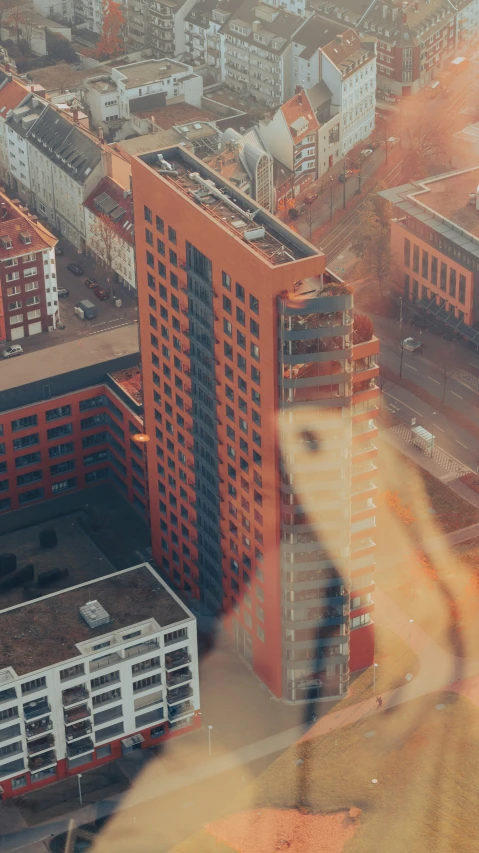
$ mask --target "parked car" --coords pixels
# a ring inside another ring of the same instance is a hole
[[[58,297],[61,298],[65,298],[69,296],[69,291],[67,288],[61,287],[62,288],[58,288],[57,293]]]
[[[351,176],[352,172],[349,170],[345,171],[347,172],[340,172],[338,176],[338,180],[343,183],[347,181],[347,179]]]
[[[389,148],[396,146],[399,142],[400,141],[399,138],[395,137],[391,137],[387,139],[388,145]]]
[[[402,341],[402,345],[403,349],[409,352],[415,352],[422,349],[423,345],[421,341],[416,340],[411,337],[407,337]]]
[[[396,100],[395,96],[389,93],[385,93],[384,96],[384,100],[387,102],[395,103],[397,101]]]
[[[84,282],[85,285],[90,289],[94,289],[97,285],[96,279],[94,278],[86,278]]]
[[[362,150],[361,150],[360,154],[362,157],[366,157],[370,156],[373,152],[373,149],[369,147]]]
[[[72,274],[76,276],[80,276],[84,274],[84,272],[83,268],[79,265],[75,263],[68,263],[67,268]]]
[[[23,353],[23,348],[19,345],[11,345],[3,350],[2,354],[3,358],[7,358],[19,355]]]
[[[55,255],[58,256],[62,256],[64,253],[63,249],[61,247],[57,246],[56,248],[55,246]]]
[[[106,300],[109,298],[109,294],[107,290],[99,286],[95,286],[93,290],[93,292],[98,299],[101,300]]]
[[[370,143],[370,146],[373,151],[378,149],[379,148],[381,144],[380,141],[375,140]]]
[[[311,193],[306,196],[304,200],[305,204],[310,205],[311,205],[315,202],[318,197],[318,193]]]

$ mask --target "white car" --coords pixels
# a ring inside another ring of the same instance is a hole
[[[3,350],[2,355],[5,358],[7,358],[22,354],[23,354],[23,348],[19,345],[12,345]]]
[[[408,351],[413,352],[417,351],[421,349],[423,345],[421,341],[414,340],[411,336],[402,341],[402,345],[403,349]]]
[[[388,147],[393,147],[399,143],[399,138],[395,137],[391,137],[387,139]]]
[[[362,157],[366,157],[370,156],[373,152],[374,151],[370,148],[366,148],[366,149],[361,150],[360,154]]]

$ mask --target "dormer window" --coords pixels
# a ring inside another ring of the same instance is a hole
[[[22,242],[22,243],[26,245],[31,244],[32,240],[30,233],[26,232],[20,232],[20,238]]]
[[[12,239],[8,236],[0,236],[0,243],[3,249],[9,250],[13,248]]]

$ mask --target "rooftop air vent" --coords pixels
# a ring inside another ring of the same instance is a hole
[[[97,600],[93,600],[88,602],[79,608],[81,615],[89,627],[93,629],[109,623],[111,618],[107,612]]]

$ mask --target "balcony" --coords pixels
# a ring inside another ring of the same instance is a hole
[[[98,671],[99,670],[116,664],[122,660],[121,655],[116,652],[111,654],[104,656],[96,660],[90,661],[90,672]]]
[[[66,741],[68,743],[86,735],[91,733],[92,729],[91,722],[88,720],[82,721],[84,722],[77,723],[65,728]]]
[[[91,716],[91,711],[88,705],[83,705],[77,707],[72,710],[64,712],[64,721],[66,725],[77,722],[83,719],[85,719]]]
[[[192,703],[188,701],[168,709],[168,718],[170,722],[172,722],[182,718],[183,717],[191,716],[194,712],[194,707]]]
[[[178,670],[178,671],[171,675],[167,673],[166,679],[168,687],[172,687],[192,680],[192,672],[188,669]]]
[[[0,705],[6,702],[17,699],[15,688],[12,687],[5,690],[0,691]]]
[[[47,735],[49,736],[28,743],[27,747],[27,751],[29,756],[47,751],[47,750],[51,750],[55,743],[54,735]]]
[[[84,702],[84,700],[89,698],[89,692],[84,685],[79,685],[63,692],[62,697],[62,703],[64,708],[68,708]]]
[[[125,650],[125,659],[127,659],[148,653],[155,649],[159,648],[158,640],[150,640],[144,642]]]
[[[74,744],[67,744],[67,754],[68,758],[74,758],[80,755],[88,753],[93,751],[94,747],[93,740],[90,738],[84,738],[84,739]]]
[[[24,718],[28,720],[44,715],[49,714],[51,710],[50,706],[47,701],[43,700],[39,700],[35,701],[32,701],[25,705],[24,706]]]
[[[52,730],[52,723],[50,717],[45,717],[45,718],[35,723],[29,724],[25,727],[27,741],[32,738],[37,737],[41,734],[45,733]]]
[[[192,696],[193,692],[192,688],[188,684],[173,690],[168,690],[167,699],[168,705],[172,705]]]
[[[56,765],[57,759],[55,751],[51,749],[51,751],[35,757],[28,759],[28,767],[32,772],[36,772],[41,769]]]

